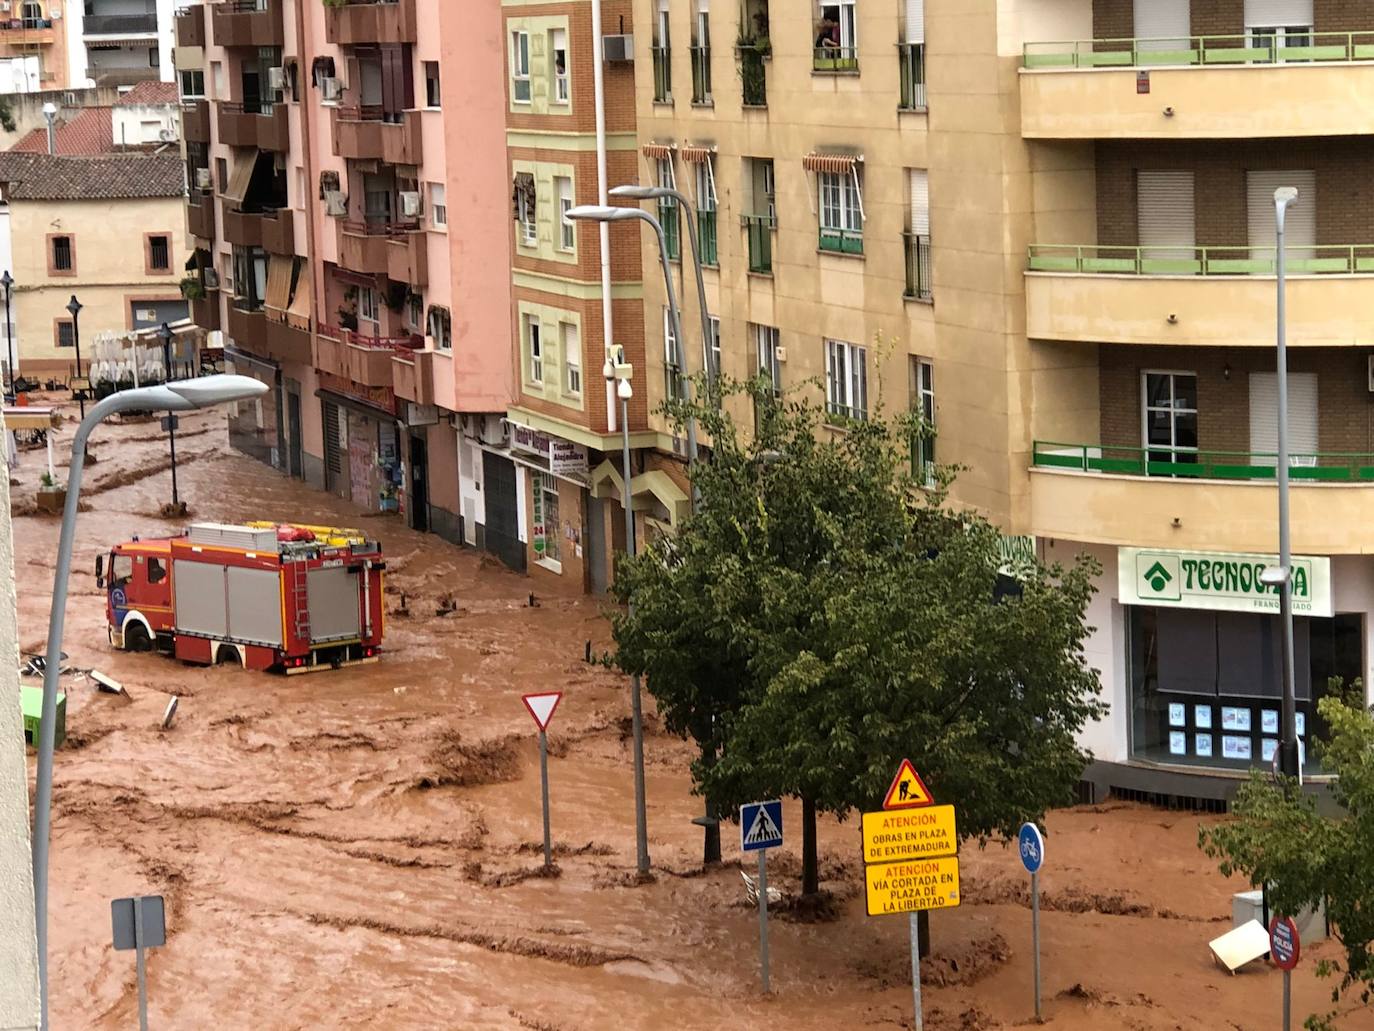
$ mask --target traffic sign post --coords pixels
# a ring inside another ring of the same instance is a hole
[[[1300,960],[1300,941],[1297,926],[1290,917],[1276,915],[1271,921],[1269,930],[1271,955],[1274,963],[1283,971],[1282,1024],[1283,1031],[1291,1031],[1291,972]]]
[[[758,870],[757,891],[759,912],[761,975],[762,989],[765,994],[770,993],[770,978],[767,904],[766,856],[769,849],[781,846],[783,841],[781,800],[741,805],[741,851],[758,853]]]
[[[522,696],[522,701],[539,728],[539,746],[542,804],[544,861],[545,870],[552,868],[547,739],[546,729],[562,696],[561,691]]]
[[[162,896],[141,896],[111,900],[113,947],[117,950],[135,950],[140,1031],[148,1030],[145,949],[165,945],[165,908]]]
[[[1042,1021],[1042,1006],[1040,954],[1039,903],[1038,874],[1044,859],[1044,841],[1038,826],[1028,822],[1021,827],[1018,836],[1018,844],[1021,861],[1031,876],[1033,958],[1034,1003],[1035,1017],[1038,1022]]]

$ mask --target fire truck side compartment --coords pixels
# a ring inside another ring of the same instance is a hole
[[[276,570],[252,569],[232,566],[226,568],[229,609],[229,637],[234,640],[275,647],[283,645],[280,577]]]
[[[359,597],[360,578],[342,566],[312,569],[307,573],[307,596],[310,613],[311,643],[321,643],[359,638],[361,629]]]
[[[175,597],[176,631],[221,639],[228,637],[227,600],[223,567],[207,563],[174,559],[173,578]]]

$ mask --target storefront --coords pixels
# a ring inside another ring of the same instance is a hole
[[[393,410],[394,402],[389,389],[359,387],[345,380],[321,371],[318,395],[324,432],[325,484],[327,490],[367,511],[400,511],[404,476],[399,433]],[[370,391],[365,396],[357,391]]]
[[[511,456],[522,471],[528,568],[559,576],[566,582],[583,586],[586,576],[586,511],[590,469],[588,452],[585,446],[511,422]]]
[[[280,369],[277,363],[227,346],[224,351],[225,371],[253,378],[269,386],[268,393],[250,400],[237,402],[231,406],[228,420],[229,440],[232,447],[277,469],[282,469],[285,457],[283,446],[283,398]]]

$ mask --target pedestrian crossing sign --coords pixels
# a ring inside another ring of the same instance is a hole
[[[742,805],[740,812],[741,850],[745,852],[758,851],[781,846],[783,841],[781,801],[767,801]]]
[[[882,809],[887,810],[914,808],[935,805],[933,797],[908,758],[903,760],[883,802]]]

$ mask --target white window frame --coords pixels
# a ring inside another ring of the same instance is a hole
[[[420,332],[425,325],[425,307],[423,297],[418,294],[411,294],[408,299],[406,307],[406,323],[417,332]]]
[[[818,23],[827,7],[838,7],[840,36],[840,54],[845,57],[857,58],[857,31],[856,0],[825,0],[817,5],[817,19]]]
[[[865,219],[857,162],[850,173],[832,172],[817,172],[820,228],[837,232],[842,231],[862,235]]]
[[[431,222],[431,226],[436,229],[447,229],[446,184],[441,182],[432,182],[428,184],[429,190],[429,206]]]
[[[580,331],[577,324],[565,322],[560,324],[561,347],[565,369],[564,382],[565,393],[571,396],[582,396],[581,349]]]
[[[661,157],[656,159],[656,169],[659,186],[676,190],[677,186],[673,157]],[[676,206],[676,201],[672,198],[661,198],[659,202],[661,206],[672,207]]]
[[[567,44],[567,31],[560,28],[551,30],[549,48],[550,74],[554,84],[553,103],[563,105],[570,104],[570,56]],[[557,58],[559,50],[563,51],[564,69],[561,75],[557,70]],[[562,41],[562,47],[557,46],[560,37]]]
[[[527,194],[523,189],[518,195],[518,221],[520,225],[520,244],[527,247],[535,247],[538,241],[537,228],[537,182],[532,173],[517,173],[517,176],[528,176],[534,184],[534,189]],[[531,202],[530,196],[536,198]]]
[[[361,323],[366,322],[378,328],[380,321],[380,301],[377,291],[371,287],[358,287],[358,317],[361,329]],[[374,336],[379,334],[373,332]]]
[[[771,224],[776,224],[776,193],[775,166],[772,159],[765,159],[762,168],[762,176],[765,196],[767,204],[767,212]]]
[[[864,421],[868,419],[866,347],[844,341],[826,339],[826,383],[827,411],[833,415]]]
[[[917,356],[914,360],[916,377],[913,384],[914,392],[913,402],[927,425],[933,430],[936,424],[936,410],[934,380],[934,360]],[[924,485],[933,486],[935,478],[935,438],[930,436],[921,438],[917,445],[917,475]]]
[[[538,315],[526,314],[524,317],[525,343],[528,366],[528,380],[530,384],[538,384],[542,389],[545,357],[541,324]]]
[[[561,516],[559,494],[559,480],[551,474],[535,469],[532,479],[532,490],[543,494],[539,499],[543,525],[545,546],[544,554],[537,562],[561,573]],[[549,517],[551,511],[556,517],[551,521]]]
[[[780,333],[778,328],[761,324],[752,324],[755,346],[757,367],[754,376],[766,371],[775,393],[781,394],[781,370],[778,358],[778,348],[780,344]]]
[[[512,102],[523,105],[532,103],[532,86],[530,72],[530,59],[529,32],[522,30],[511,30],[511,58]]]
[[[663,306],[664,359],[665,365],[676,367],[680,376],[682,373],[681,357],[678,347],[668,306]]]
[[[434,339],[436,349],[442,351],[452,351],[452,314],[450,309],[442,309],[448,313],[447,326],[447,332],[442,334],[436,331],[440,328],[440,320],[436,318],[437,311],[435,306],[430,306],[426,318],[424,327],[427,335]]]
[[[567,213],[574,205],[573,182],[570,176],[557,176],[555,180],[555,192],[557,200],[559,217],[559,248],[567,253],[575,250],[575,223],[567,217]]]
[[[1184,446],[1177,445],[1177,416],[1191,414],[1196,424],[1200,423],[1200,410],[1196,406],[1192,408],[1179,408],[1176,402],[1177,390],[1174,382],[1177,378],[1188,377],[1195,380],[1195,396],[1198,376],[1195,370],[1175,369],[1142,369],[1140,376],[1141,447],[1148,463],[1153,452],[1167,453],[1169,457],[1161,460],[1175,463],[1179,461],[1178,455],[1192,455],[1194,462],[1200,449],[1198,445]],[[1154,412],[1169,412],[1170,442],[1167,446],[1151,444],[1149,433],[1150,415]],[[1150,404],[1148,384],[1150,376],[1167,376],[1170,380],[1170,405],[1166,407]]]
[[[699,212],[716,212],[718,205],[718,197],[714,172],[714,155],[708,153],[704,161],[697,164],[694,179],[694,191],[696,195],[697,207]]]
[[[709,325],[711,336],[709,343],[704,340],[703,353],[703,364],[710,378],[714,380],[720,375],[721,365],[721,319],[717,316],[709,315]]]

